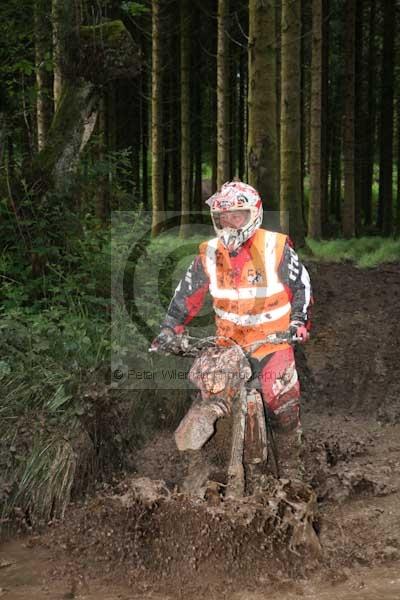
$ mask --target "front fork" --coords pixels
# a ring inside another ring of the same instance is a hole
[[[267,437],[265,417],[263,402],[261,395],[255,388],[247,389],[242,385],[238,402],[233,402],[232,445],[228,473],[228,479],[226,497],[231,498],[238,498],[243,497],[245,490],[245,473],[244,464],[248,465],[251,470],[253,465],[262,465],[266,462],[268,455]]]

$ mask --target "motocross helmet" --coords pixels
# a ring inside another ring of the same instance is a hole
[[[239,181],[225,182],[219,191],[218,191],[208,199],[206,203],[210,206],[212,219],[214,228],[217,235],[229,252],[235,251],[249,239],[261,225],[263,212],[261,199],[257,191],[249,185]],[[234,218],[230,219],[229,216],[238,216],[239,210],[242,214],[242,219]]]

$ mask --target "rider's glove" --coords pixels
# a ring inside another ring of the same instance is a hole
[[[300,343],[304,343],[310,338],[309,333],[304,323],[300,321],[292,321],[290,324],[289,330],[292,337],[296,337]]]
[[[176,337],[175,333],[171,328],[164,327],[158,335],[153,341],[151,345],[151,350],[156,351],[166,351],[170,348],[174,341]]]

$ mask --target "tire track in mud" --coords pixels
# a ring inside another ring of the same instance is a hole
[[[330,264],[312,263],[310,270],[314,288],[315,300],[313,336],[307,348],[307,363],[315,381],[311,395],[313,409],[324,411],[330,408],[338,411],[375,417],[386,422],[400,422],[400,378],[398,373],[400,328],[400,265],[392,265],[366,270],[357,269],[348,264]]]

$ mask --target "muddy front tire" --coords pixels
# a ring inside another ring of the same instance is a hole
[[[185,475],[180,488],[183,493],[203,499],[206,491],[210,472],[210,467],[205,458],[203,450],[188,450],[182,453],[185,466]]]

